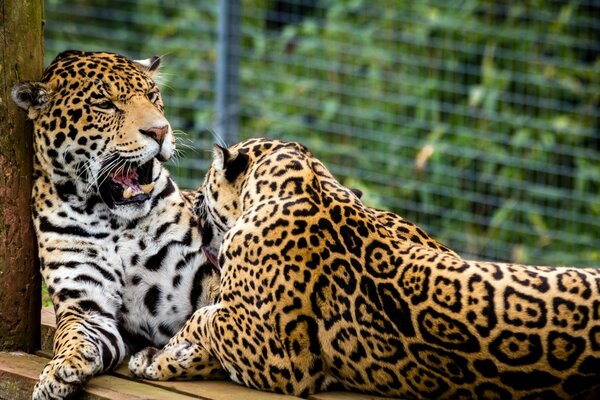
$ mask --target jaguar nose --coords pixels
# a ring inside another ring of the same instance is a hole
[[[163,142],[165,137],[168,132],[168,125],[165,125],[165,126],[158,128],[143,129],[139,129],[140,133],[153,139],[161,146]]]

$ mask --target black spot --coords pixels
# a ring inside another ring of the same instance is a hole
[[[169,176],[167,183],[167,184],[163,190],[155,197],[152,204],[152,208],[153,208],[157,205],[159,201],[167,197],[173,193],[174,193],[176,189],[174,184],[171,178]]]
[[[594,326],[590,329],[589,336],[589,337],[591,345],[591,349],[594,351],[600,351],[600,326]]]
[[[303,351],[307,346],[310,352],[315,355],[320,355],[320,348],[318,330],[318,325],[314,319],[305,315],[299,315],[297,318],[292,320],[286,324],[285,329],[286,337],[285,335],[284,344],[289,354],[292,350],[298,353],[298,350]],[[298,341],[298,337],[302,337],[302,342]]]
[[[561,379],[547,372],[538,370],[528,371],[530,370],[520,370],[518,371],[509,371],[500,373],[500,378],[502,383],[514,389],[523,391],[543,388],[552,386],[558,384]]]
[[[600,370],[600,358],[595,357],[591,356],[587,356],[580,365],[578,371],[585,374],[597,374]]]
[[[548,336],[548,361],[552,367],[558,370],[564,370],[573,366],[585,349],[585,340],[580,337],[575,337],[568,334],[554,331],[551,331]]]
[[[84,274],[80,275],[79,275],[73,280],[80,282],[82,282],[94,284],[100,286],[102,286],[101,282],[94,278],[88,275]]]
[[[578,393],[585,392],[592,388],[596,387],[598,384],[597,370],[596,374],[590,375],[582,375],[578,374],[570,376],[565,382],[562,386],[563,390],[567,393],[572,396]]]
[[[459,349],[465,352],[476,352],[480,351],[479,340],[469,330],[466,325],[455,319],[436,311],[431,307],[422,311],[419,315],[417,319],[420,331],[426,341],[443,347],[447,349]]]
[[[424,344],[416,343],[409,346],[409,350],[415,357],[419,363],[434,372],[446,377],[456,384],[460,384],[471,383],[475,381],[475,375],[468,367],[468,363],[467,359],[457,354],[456,351],[447,351],[437,347]]]
[[[492,378],[498,376],[498,370],[495,363],[488,359],[483,360],[478,360],[474,361],[473,366],[481,375],[485,377]]]
[[[173,280],[172,284],[174,288],[176,288],[180,285],[181,281],[181,275],[176,275],[173,279]]]
[[[47,217],[40,217],[40,231],[45,232],[53,232],[62,234],[69,235],[84,237],[93,237],[98,239],[102,239],[107,237],[110,235],[107,233],[91,233],[85,230],[78,226],[70,225],[62,226],[58,226],[50,223]]]
[[[58,152],[56,150],[52,149],[48,149],[47,152],[48,157],[52,159],[56,159],[54,158],[58,157]]]
[[[573,330],[578,330],[585,329],[589,320],[589,308],[582,305],[577,305],[572,301],[558,297],[553,300],[553,310],[555,315],[552,319],[553,324],[566,329],[571,323]],[[563,316],[566,317],[562,319],[558,318],[561,314],[561,309],[566,309],[568,314]]]
[[[75,124],[78,122],[82,115],[82,110],[80,109],[69,109],[67,112],[67,114],[71,116],[71,121]]]
[[[210,263],[202,265],[196,272],[192,284],[192,289],[190,293],[190,302],[193,308],[195,309],[200,306],[198,303],[199,299],[202,294],[206,279],[213,275],[215,270]]]
[[[522,398],[522,400],[564,400],[564,398],[560,396],[555,392],[551,390],[544,390],[540,392],[535,392],[528,395]],[[591,400],[593,399],[588,398],[584,400]],[[581,399],[579,400],[583,400],[585,399]]]
[[[409,362],[403,370],[403,375],[405,375],[407,384],[414,390],[420,394],[420,396],[413,395],[405,396],[408,398],[414,398],[435,399],[449,397],[444,395],[449,390],[449,386],[447,382],[436,374],[424,369],[413,362]],[[373,373],[369,371],[373,369],[370,368],[366,371],[371,379]]]
[[[468,286],[469,293],[467,296],[467,302],[475,301],[484,304],[480,313],[476,313],[473,311],[467,313],[467,320],[473,325],[474,325],[480,335],[484,337],[488,337],[492,328],[496,327],[497,319],[494,304],[494,289],[489,282],[484,282],[482,277],[478,275],[474,275],[469,279]],[[476,284],[483,282],[484,290],[484,292],[475,287]],[[474,322],[483,317],[483,324]]]
[[[159,332],[165,336],[169,337],[169,338],[175,335],[176,331],[170,326],[163,323],[161,323],[158,328]]]
[[[525,311],[515,315],[515,312],[505,312],[504,317],[504,321],[515,326],[524,326],[528,328],[543,328],[546,324],[547,320],[546,301],[517,291],[509,285],[504,292],[504,303],[505,310],[509,310],[513,309],[517,310],[521,309]],[[518,314],[526,314],[529,318]]]
[[[160,269],[168,251],[170,247],[171,246],[167,245],[162,248],[155,254],[147,259],[146,263],[145,264],[146,269],[150,270],[151,271],[156,271]]]
[[[56,295],[60,301],[64,301],[68,299],[77,299],[81,297],[84,291],[72,289],[63,289],[56,293]]]
[[[53,144],[55,148],[59,148],[65,140],[65,134],[62,132],[58,132],[55,137]]]
[[[392,324],[394,324],[398,331],[402,333],[405,337],[413,337],[416,333],[412,321],[410,307],[399,294],[396,286],[389,283],[380,283],[377,287],[377,292],[379,299],[381,299],[382,312],[388,317]]]
[[[341,207],[338,205],[337,205],[333,207],[329,210],[331,220],[336,224],[340,222],[342,218],[341,211]]]
[[[490,353],[504,363],[514,366],[523,366],[532,364],[539,360],[542,356],[543,350],[540,336],[535,334],[527,334],[520,332],[515,332],[504,329],[492,342],[489,347]]]
[[[330,265],[331,271],[331,275],[333,279],[341,289],[342,289],[349,295],[353,294],[356,289],[357,284],[355,271],[354,270],[349,262],[342,258],[337,258],[332,261]]]
[[[354,230],[343,224],[340,228],[340,234],[343,240],[345,246],[347,250],[347,252],[358,257],[361,257],[361,252],[363,245],[363,240],[356,234]]]
[[[317,318],[323,318],[324,316],[322,313],[322,308],[326,303],[327,298],[328,300],[328,291],[330,286],[330,282],[325,274],[321,274],[318,280],[314,285],[310,296],[312,309],[314,314]],[[325,327],[330,329],[332,322],[336,322],[338,319],[334,321],[325,320]]]
[[[372,240],[365,250],[365,267],[369,273],[378,278],[391,279],[398,271],[395,258],[391,254],[393,253],[388,244],[377,240]]]
[[[69,196],[72,195],[76,195],[76,189],[74,184],[70,181],[65,181],[63,182],[55,183],[55,186],[56,192],[60,199],[66,202],[70,201],[69,200]]]
[[[225,175],[226,179],[230,182],[234,182],[237,177],[246,170],[249,160],[249,156],[246,154],[240,152],[234,159],[226,160],[225,171]]]
[[[213,228],[211,224],[207,222],[205,222],[201,225],[200,229],[200,233],[203,247],[204,246],[209,246],[214,236],[213,235]]]
[[[152,316],[157,316],[158,307],[160,303],[161,297],[161,291],[159,287],[155,285],[150,288],[144,297],[144,303],[147,308]]]
[[[510,400],[514,397],[506,390],[490,382],[487,382],[480,385],[475,389],[475,393],[477,394],[476,398],[483,399],[489,399]]]
[[[80,305],[81,309],[87,312],[96,312],[102,314],[104,314],[104,310],[94,301],[90,300],[83,300],[79,302],[79,307]]]

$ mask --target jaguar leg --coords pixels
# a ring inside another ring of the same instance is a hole
[[[73,314],[59,318],[54,344],[54,355],[52,359],[44,368],[34,389],[32,400],[61,399],[66,398],[79,391],[82,385],[91,377],[116,366],[124,357],[126,350],[123,342],[118,332],[116,321],[96,314],[76,314],[77,310],[72,310]]]
[[[121,304],[120,287],[112,277],[95,272],[95,261],[92,256],[80,253],[77,261],[63,261],[73,257],[70,253],[56,250],[41,259],[42,273],[55,306],[57,325],[54,341],[53,357],[43,370],[33,392],[32,400],[64,399],[77,392],[89,378],[117,366],[126,355],[126,346],[119,332],[116,316]],[[87,280],[76,278],[83,275]],[[79,271],[90,271],[81,275]],[[59,247],[59,241],[54,246]]]

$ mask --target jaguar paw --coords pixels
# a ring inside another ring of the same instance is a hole
[[[88,345],[81,345],[76,352],[71,354],[53,358],[44,368],[34,388],[32,396],[32,400],[48,400],[67,399],[78,393],[81,389],[82,385],[90,378],[101,370],[101,361],[99,353],[95,347]]]

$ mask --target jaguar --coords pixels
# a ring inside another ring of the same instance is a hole
[[[160,64],[159,56],[136,61],[117,54],[102,52],[67,51],[58,55],[45,70],[40,81],[21,82],[14,87],[12,96],[17,105],[25,110],[34,127],[34,170],[32,194],[32,216],[37,237],[40,269],[55,310],[57,326],[53,347],[53,357],[44,368],[34,389],[33,399],[63,399],[78,391],[89,378],[115,367],[128,354],[150,345],[164,346],[196,309],[214,303],[218,297],[220,273],[210,264],[201,248],[201,236],[193,208],[194,193],[179,190],[162,163],[175,153],[175,135],[164,114],[162,98],[155,80]]]
[[[541,399],[596,398],[600,382],[600,270],[537,266],[466,260],[427,236],[421,229],[396,215],[367,207],[352,191],[342,186],[304,145],[254,138],[227,148],[215,147],[213,161],[197,196],[204,253],[221,271],[221,298],[216,304],[200,308],[163,349],[146,348],[130,358],[129,367],[134,376],[158,380],[199,378],[207,380],[226,373],[235,382],[259,389],[303,396],[332,387],[409,399]]]

